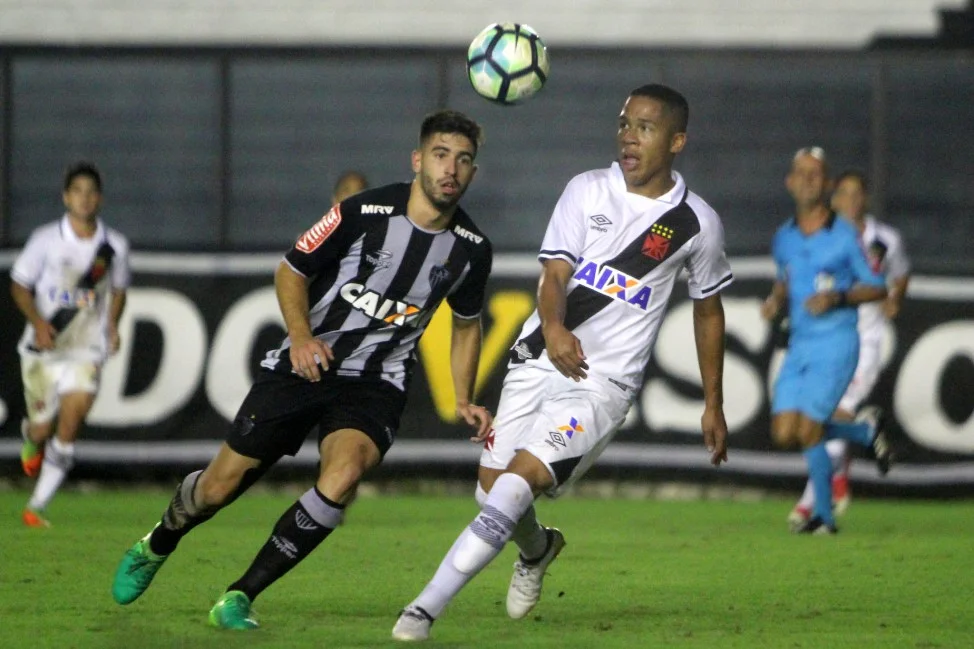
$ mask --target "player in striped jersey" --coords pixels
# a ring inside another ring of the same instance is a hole
[[[689,106],[681,94],[663,85],[645,85],[631,92],[618,119],[618,161],[608,168],[585,172],[569,182],[555,208],[538,257],[543,266],[538,292],[538,306],[513,346],[496,419],[482,455],[476,497],[482,511],[461,534],[424,590],[404,609],[391,634],[398,640],[426,640],[432,623],[461,589],[513,540],[521,552],[506,596],[509,617],[522,619],[539,601],[544,573],[566,543],[561,532],[538,523],[532,502],[541,494],[558,495],[586,471],[613,437],[635,399],[677,276],[686,269],[690,296],[694,301],[694,329],[706,405],[700,426],[714,466],[726,460],[726,427],[722,407],[722,376],[725,328],[720,293],[733,279],[724,251],[724,235],[719,217],[671,168],[685,141]]]
[[[183,536],[237,498],[282,456],[296,453],[312,427],[318,425],[321,462],[317,483],[286,511],[244,575],[229,586],[210,613],[210,624],[235,630],[257,627],[249,611],[255,597],[309,554],[341,523],[345,506],[364,473],[379,463],[394,441],[416,357],[416,345],[442,299],[454,310],[451,356],[457,413],[477,430],[474,440],[484,439],[492,418],[487,410],[471,402],[481,343],[481,310],[492,257],[490,243],[458,204],[476,172],[475,159],[481,140],[480,126],[459,112],[443,111],[428,116],[421,125],[419,147],[412,155],[413,181],[363,191],[335,205],[292,246],[275,273],[275,284],[288,335],[261,363],[263,370],[243,402],[223,447],[205,470],[191,473],[183,480],[159,524],[126,553],[116,573],[112,596],[123,605],[139,597]]]
[[[868,213],[868,180],[862,172],[846,171],[838,176],[832,196],[832,208],[853,223],[859,234],[861,245],[873,270],[886,278],[888,294],[884,301],[861,304],[858,308],[859,359],[852,380],[841,399],[832,418],[839,421],[853,421],[876,384],[882,368],[882,346],[888,324],[898,316],[909,281],[910,264],[901,235],[897,230]],[[833,501],[836,515],[842,515],[850,504],[848,442],[844,439],[833,439],[825,444],[833,469]],[[811,516],[815,503],[814,490],[810,479],[800,499],[788,516],[789,526],[798,530]]]

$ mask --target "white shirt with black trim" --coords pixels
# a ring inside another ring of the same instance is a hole
[[[889,287],[894,281],[910,274],[910,264],[901,235],[897,229],[890,225],[880,221],[871,215],[866,215],[864,222],[864,229],[861,235],[861,242],[869,262],[874,271],[884,276]],[[865,341],[881,341],[887,320],[883,308],[883,300],[860,304],[858,308],[858,329],[861,339]]]

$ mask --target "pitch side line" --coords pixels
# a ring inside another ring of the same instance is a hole
[[[79,463],[115,463],[125,465],[147,465],[173,463],[206,464],[220,447],[217,441],[144,442],[82,440],[77,443],[76,457]],[[708,454],[704,450],[688,446],[615,443],[604,451],[597,464],[604,467],[650,469],[676,469],[712,472]],[[853,474],[858,482],[896,486],[938,486],[974,484],[974,462],[963,462],[923,465],[898,463],[887,477],[880,477],[873,462],[865,460],[853,460]],[[460,441],[436,441],[398,440],[386,457],[383,464],[394,466],[425,465],[476,465],[480,455],[480,446]],[[805,462],[798,454],[741,450],[731,450],[731,461],[722,470],[738,474],[769,477],[804,477],[808,474]],[[286,466],[314,467],[318,460],[317,448],[313,442],[306,442],[295,457],[285,457],[281,462]],[[20,442],[4,439],[0,444],[0,460],[14,460],[19,458]]]

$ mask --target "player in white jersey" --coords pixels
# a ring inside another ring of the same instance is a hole
[[[859,359],[854,375],[832,418],[841,421],[853,421],[860,408],[875,386],[882,368],[882,347],[887,326],[899,313],[909,281],[910,264],[901,235],[895,228],[878,220],[868,212],[868,182],[865,175],[857,171],[846,171],[837,177],[832,198],[832,208],[855,225],[860,235],[861,244],[874,271],[882,274],[887,279],[888,291],[887,298],[883,301],[865,303],[858,306],[858,330],[860,341]],[[837,515],[844,513],[850,502],[851,494],[848,483],[849,458],[847,440],[829,440],[826,446],[833,468],[833,501]],[[789,523],[794,527],[801,526],[810,516],[816,502],[810,480],[800,499],[789,515]]]
[[[481,457],[476,497],[482,511],[459,536],[424,591],[404,609],[391,634],[398,640],[427,639],[431,625],[457,593],[513,539],[521,551],[508,592],[507,611],[512,618],[523,618],[539,600],[544,572],[566,543],[560,530],[539,525],[532,502],[541,494],[557,495],[584,473],[614,436],[636,396],[677,275],[685,268],[689,274],[689,292],[694,301],[695,334],[706,405],[702,419],[703,436],[714,466],[726,460],[726,425],[722,409],[722,371],[724,348],[724,318],[719,291],[732,282],[719,217],[702,199],[688,190],[681,175],[672,171],[673,160],[685,145],[688,106],[682,95],[663,85],[646,85],[631,92],[620,115],[617,135],[618,161],[610,167],[581,174],[569,182],[552,215],[539,257],[543,265],[538,291],[538,309],[527,321],[513,348],[496,418]]]
[[[74,463],[74,443],[98,391],[100,370],[108,355],[115,352],[119,346],[118,326],[130,281],[128,240],[97,218],[102,198],[102,182],[96,166],[81,161],[68,169],[63,184],[63,201],[67,211],[61,219],[35,229],[11,269],[11,293],[16,304],[28,321],[18,346],[20,356],[27,415],[23,428],[24,442],[21,455],[23,469],[29,477],[40,476],[22,517],[27,526],[44,527],[50,525],[42,514]]]

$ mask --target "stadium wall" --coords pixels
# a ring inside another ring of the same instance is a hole
[[[835,172],[853,166],[870,175],[873,211],[903,231],[916,269],[926,273],[974,275],[969,249],[974,233],[974,112],[974,56],[967,52],[724,51],[720,50],[564,49],[554,51],[552,79],[536,99],[513,108],[495,106],[473,94],[466,79],[462,48],[181,48],[127,47],[8,47],[0,49],[0,248],[21,246],[32,228],[61,212],[58,184],[66,164],[81,157],[97,161],[107,182],[104,217],[128,235],[137,250],[281,250],[325,212],[334,180],[344,168],[359,168],[377,184],[409,178],[409,157],[423,114],[443,105],[466,111],[484,124],[488,140],[478,156],[480,171],[464,202],[499,249],[529,252],[536,248],[561,187],[576,173],[606,165],[613,157],[614,121],[623,97],[636,85],[654,80],[672,84],[686,94],[691,104],[689,142],[676,164],[690,186],[723,216],[731,255],[766,255],[771,235],[792,209],[783,181],[792,152],[811,143],[826,147]]]
[[[135,282],[121,326],[122,349],[103,372],[102,387],[77,456],[82,467],[97,467],[99,477],[141,479],[205,463],[218,445],[253,378],[261,355],[277,346],[283,333],[271,279],[280,254],[135,254]],[[759,305],[773,277],[773,266],[767,258],[734,258],[732,262],[737,282],[724,292],[729,341],[725,373],[725,409],[731,436],[731,462],[719,472],[712,471],[701,443],[699,425],[702,402],[692,338],[692,307],[680,283],[657,342],[652,365],[625,425],[597,466],[597,471],[648,478],[678,477],[694,480],[719,479],[775,487],[801,479],[806,473],[801,455],[773,450],[768,439],[769,376],[776,362],[772,328],[759,317]],[[974,494],[974,403],[969,388],[974,382],[974,284],[963,278],[921,276],[914,279],[894,336],[890,331],[884,349],[884,372],[871,400],[889,411],[894,444],[901,463],[886,479],[880,479],[870,460],[856,459],[855,481],[887,494]],[[433,477],[473,471],[480,449],[466,441],[469,431],[455,421],[448,358],[439,342],[448,334],[450,318],[445,311],[435,317],[419,349],[420,363],[400,435],[384,470]],[[486,335],[476,398],[496,408],[508,350],[532,306],[538,266],[533,255],[500,254],[496,261],[486,307]],[[17,358],[11,343],[23,324],[6,291],[0,292],[0,324],[6,343],[0,349],[0,460],[14,467],[19,453],[18,425],[23,409]],[[289,466],[310,469],[318,459],[310,441]],[[0,255],[0,267],[8,268],[13,255]]]
[[[100,0],[91,3],[74,0],[46,0],[42,2],[0,0],[0,41],[63,44],[279,44],[306,45],[363,44],[464,45],[488,23],[511,20],[532,25],[554,46],[605,45],[795,47],[861,47],[882,32],[921,37],[934,33],[938,24],[938,10],[964,6],[965,0],[821,0],[812,4],[794,1],[764,0],[730,3],[723,0],[607,0],[575,2],[556,0],[494,0],[489,3],[467,3],[460,11],[429,0],[375,0],[365,3],[352,0],[281,0],[271,3],[249,0],[156,0],[150,4],[134,0]]]

